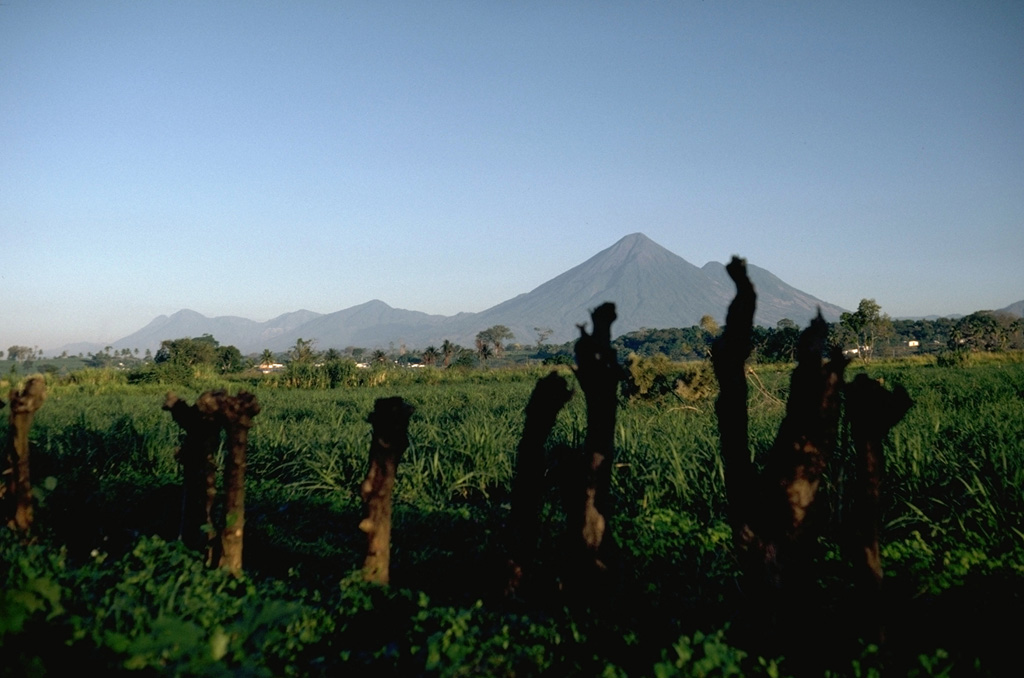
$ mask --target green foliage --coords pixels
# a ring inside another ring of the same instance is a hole
[[[232,373],[239,372],[245,367],[245,363],[239,349],[234,346],[221,346],[216,349],[215,358],[215,364],[221,373]]]
[[[714,335],[699,326],[693,326],[689,328],[643,329],[628,333],[619,337],[612,342],[612,346],[621,354],[635,353],[641,356],[652,356],[661,354],[674,361],[703,359],[707,357]]]
[[[1009,348],[1024,348],[1022,337],[1024,326],[1022,319],[1002,313],[987,311],[979,311],[959,319],[949,333],[948,345],[951,350],[1003,351]]]
[[[887,339],[893,335],[893,324],[891,318],[886,314],[882,314],[879,304],[873,299],[861,299],[857,311],[852,313],[846,312],[841,315],[840,325],[846,334],[840,336],[840,343],[845,344],[851,339],[856,343],[860,350],[859,355],[866,360],[872,357],[877,341]]]
[[[789,363],[794,361],[797,346],[801,330],[791,322],[787,323],[781,321],[776,328],[754,327],[752,336],[753,354],[758,363]]]
[[[717,394],[717,383],[709,361],[698,361],[683,363],[673,363],[665,355],[657,353],[649,356],[630,354],[627,358],[628,379],[623,390],[631,397],[656,397],[674,393],[676,397],[686,403],[692,403],[706,399]]]
[[[307,364],[311,363],[316,359],[317,355],[314,349],[315,341],[298,338],[295,344],[288,352],[288,359],[291,364]]]
[[[682,400],[691,403],[708,399],[718,394],[718,386],[713,369],[709,361],[702,361],[697,363],[691,363],[678,373],[674,383],[674,392]]]
[[[668,373],[672,365],[667,356],[659,353],[647,357],[643,357],[636,354],[630,354],[627,359],[627,366],[629,377],[629,392],[643,396],[663,394],[671,389]]]
[[[971,363],[971,355],[970,351],[960,348],[944,351],[936,355],[936,364],[941,367],[965,367]]]
[[[47,622],[66,612],[61,601],[65,594],[60,585],[60,579],[65,569],[65,555],[63,551],[54,552],[38,544],[20,545],[18,534],[6,529],[0,529],[0,570],[3,574],[4,585],[0,593],[0,647],[11,645],[6,640],[14,637],[32,622]]]
[[[729,645],[725,638],[723,629],[709,635],[699,631],[690,636],[681,636],[679,641],[673,644],[671,654],[667,651],[663,653],[662,660],[654,665],[653,674],[656,678],[692,677],[703,678],[754,675],[763,675],[776,677],[781,675],[777,660],[751,660],[746,652]]]
[[[514,339],[514,335],[508,327],[503,325],[496,325],[479,332],[476,336],[476,340],[477,350],[483,359],[486,359],[483,354],[488,350],[494,353],[492,354],[499,357],[504,353],[504,346],[507,341]]]
[[[663,387],[663,396],[623,400],[617,416],[612,481],[617,558],[607,600],[591,609],[577,607],[557,584],[571,581],[564,557],[565,520],[554,469],[544,496],[536,577],[550,576],[550,588],[533,600],[498,602],[514,463],[525,403],[541,370],[358,369],[346,361],[309,366],[312,389],[287,386],[285,373],[252,379],[262,410],[250,433],[245,576],[237,579],[203,566],[198,556],[160,537],[176,533],[179,429],[161,408],[167,384],[132,382],[115,370],[86,370],[55,382],[32,430],[34,478],[52,477],[36,517],[43,531],[28,545],[4,529],[0,544],[0,645],[13,675],[57,675],[69,660],[111,675],[137,670],[152,675],[679,675],[788,675],[790,659],[761,658],[727,625],[739,605],[738,581],[713,404],[704,364],[645,357],[649,394]],[[978,360],[966,366],[873,362],[870,375],[906,386],[916,404],[887,440],[882,512],[882,557],[893,618],[889,646],[831,656],[825,675],[995,675],[1013,657],[1013,628],[1000,621],[1017,610],[1024,590],[1024,362]],[[364,584],[357,571],[365,550],[359,487],[366,472],[370,427],[365,418],[380,395],[399,395],[417,407],[395,487],[393,590]],[[749,378],[750,452],[760,463],[784,414],[789,370],[765,365]],[[585,435],[586,410],[579,391],[557,417],[549,447],[577,447]],[[190,401],[218,375],[212,370],[175,391]],[[825,540],[823,557],[838,570],[845,564],[838,544]],[[822,491],[838,492],[846,478],[829,475]],[[849,592],[841,588],[825,605],[838,606]],[[681,404],[680,380],[694,393]],[[828,593],[835,581],[811,584]]]

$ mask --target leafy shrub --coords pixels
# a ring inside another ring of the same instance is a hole
[[[970,350],[964,349],[954,349],[941,352],[936,355],[936,364],[941,367],[964,367],[970,365],[972,361]]]
[[[671,363],[665,355],[659,353],[651,356],[641,356],[632,352],[627,359],[628,378],[627,391],[630,395],[650,396],[663,395],[671,390],[668,373],[671,368]]]
[[[653,673],[656,678],[693,677],[706,678],[724,676],[764,675],[778,677],[780,673],[777,660],[751,659],[746,652],[730,645],[726,641],[723,629],[709,635],[699,631],[690,636],[682,636],[672,647],[672,652],[663,652],[662,661],[655,664]]]
[[[684,401],[696,402],[716,396],[718,392],[718,384],[712,367],[709,361],[704,361],[697,363],[693,363],[677,376],[674,385],[674,393]]]

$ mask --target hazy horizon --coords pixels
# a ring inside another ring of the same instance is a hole
[[[739,254],[802,291],[849,309],[872,297],[893,317],[947,316],[1003,307],[1024,298],[1024,159],[1024,4],[1018,3],[658,3],[248,3],[6,2],[0,7],[0,232],[7,256],[0,277],[0,350],[16,343],[50,350],[75,342],[110,343],[179,310],[264,321],[301,308],[326,314],[378,298],[393,307],[444,315],[480,311],[531,290],[637,231],[698,266]]]

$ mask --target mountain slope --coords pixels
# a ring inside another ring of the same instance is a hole
[[[767,270],[748,263],[747,271],[757,293],[757,305],[755,313],[755,323],[764,326],[774,327],[779,320],[786,318],[794,321],[801,327],[806,327],[817,314],[819,307],[825,320],[831,322],[838,321],[844,309],[803,292],[789,285]],[[729,277],[724,264],[717,262],[708,262],[702,269],[709,277],[729,286],[731,291],[735,289]]]
[[[320,314],[306,310],[287,313],[262,323],[235,316],[220,316],[211,318],[185,308],[169,316],[161,315],[136,332],[113,343],[113,348],[135,348],[157,350],[163,340],[212,334],[222,345],[234,345],[244,352],[255,352],[263,349],[276,338],[290,334],[296,328],[315,320]]]
[[[1001,312],[1020,317],[1024,315],[1024,299],[1011,304],[999,310]]]
[[[332,348],[385,346],[390,343],[400,344],[407,341],[406,337],[420,337],[431,328],[441,324],[446,316],[428,314],[420,312],[393,308],[379,300],[372,300],[363,304],[315,318],[275,338],[264,347],[277,351],[284,350],[294,345],[297,338],[314,339],[318,349]]]
[[[579,265],[526,293],[462,320],[457,328],[461,337],[473,326],[477,331],[496,324],[506,325],[515,333],[517,342],[531,343],[536,336],[535,327],[551,328],[550,342],[561,343],[578,337],[577,324],[589,323],[590,311],[606,301],[615,302],[618,318],[613,326],[613,332],[619,334],[643,327],[687,327],[698,323],[702,315],[711,314],[721,321],[733,292],[717,281],[711,280],[697,267],[654,242],[640,232],[627,236]]]
[[[223,344],[233,344],[247,354],[268,348],[280,352],[294,345],[298,338],[315,341],[318,349],[354,347],[372,348],[405,345],[412,349],[441,344],[445,339],[471,347],[478,332],[494,325],[506,325],[515,335],[515,343],[534,344],[538,327],[552,330],[548,342],[561,343],[578,338],[577,324],[589,324],[590,311],[606,301],[615,302],[618,318],[612,329],[616,335],[643,328],[687,327],[698,324],[702,316],[709,315],[722,323],[735,290],[722,264],[713,261],[700,268],[636,232],[532,290],[477,313],[463,313],[449,317],[393,308],[378,299],[326,315],[305,311],[286,314],[264,323],[229,316],[209,318],[188,310],[157,318],[139,331],[114,343],[115,347],[158,349],[161,340],[210,333]],[[826,320],[837,320],[843,310],[790,286],[765,269],[747,265],[758,294],[757,323],[772,326],[784,317],[805,326],[820,305]]]

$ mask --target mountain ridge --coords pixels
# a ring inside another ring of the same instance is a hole
[[[236,316],[207,317],[188,309],[159,316],[138,331],[111,343],[114,348],[158,349],[161,340],[211,334],[222,344],[235,345],[246,354],[265,350],[282,351],[294,345],[298,338],[315,341],[318,348],[377,347],[402,346],[417,348],[440,344],[446,339],[470,347],[477,332],[497,324],[511,328],[517,343],[535,343],[538,328],[552,330],[547,340],[558,344],[578,337],[577,325],[589,322],[589,311],[606,301],[615,302],[618,318],[612,329],[616,336],[642,328],[691,327],[707,314],[722,322],[735,291],[722,263],[710,261],[700,268],[636,231],[579,264],[534,288],[479,312],[445,316],[392,307],[377,298],[327,315],[304,310],[285,313],[263,323]],[[748,270],[758,293],[756,323],[771,326],[785,317],[805,326],[820,308],[826,320],[836,321],[844,309],[790,286],[769,271],[748,263]]]

